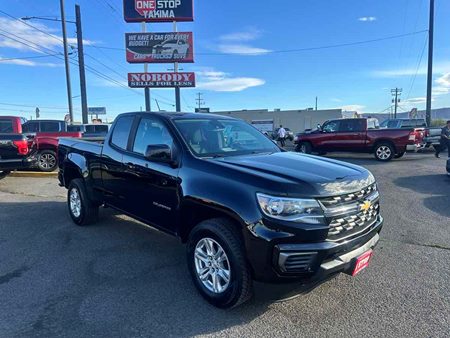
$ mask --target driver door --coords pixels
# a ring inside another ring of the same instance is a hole
[[[155,116],[143,115],[140,120],[137,127],[132,144],[131,151],[124,155],[123,160],[125,167],[125,173],[127,177],[127,185],[125,197],[129,202],[133,215],[145,222],[169,232],[174,233],[176,229],[180,197],[179,199],[180,192],[178,174],[179,169],[173,167],[169,164],[150,161],[145,157],[147,146],[165,144],[171,147],[172,153],[176,153],[176,149],[180,149],[175,144],[173,136],[164,122]]]
[[[336,150],[336,145],[338,142],[338,134],[340,126],[340,120],[333,120],[325,123],[322,128],[321,133],[316,142],[315,148],[322,151],[329,151]]]

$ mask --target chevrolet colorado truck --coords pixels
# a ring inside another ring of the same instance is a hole
[[[29,147],[29,141],[26,136],[19,134],[0,134],[0,179],[2,179],[8,175],[13,170],[29,168],[36,162],[35,152]]]
[[[371,118],[353,118],[347,119],[330,120],[326,122],[315,131],[308,133],[303,133],[297,134],[294,140],[297,152],[309,153],[316,152],[320,154],[324,154],[328,152],[348,152],[373,153],[377,160],[386,162],[394,158],[399,158],[403,156],[407,150],[408,145],[413,145],[417,142],[416,138],[417,136],[413,129],[409,130],[405,129],[379,129],[378,120]]]
[[[227,308],[236,306],[251,298],[253,281],[277,283],[290,282],[306,286],[313,286],[342,272],[354,276],[368,265],[383,225],[379,202],[379,192],[373,175],[365,168],[347,163],[315,156],[284,151],[255,128],[243,121],[211,114],[138,112],[118,115],[103,144],[75,139],[61,139],[58,147],[59,177],[60,185],[68,188],[67,203],[70,217],[75,224],[82,226],[95,222],[100,206],[112,207],[140,221],[177,237],[186,244],[187,264],[194,284],[202,296],[216,307]]]

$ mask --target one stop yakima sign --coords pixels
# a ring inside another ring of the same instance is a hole
[[[124,17],[126,22],[162,22],[185,21],[193,21],[193,0],[124,0]]]
[[[134,88],[143,88],[147,87],[152,88],[160,88],[183,87],[195,87],[195,73],[189,72],[182,72],[178,73],[128,73],[128,81],[129,87]]]

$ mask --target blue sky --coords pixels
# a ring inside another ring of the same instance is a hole
[[[315,97],[319,96],[319,108],[334,108],[338,107],[370,113],[381,112],[390,106],[390,89],[396,87],[403,88],[401,110],[408,110],[413,107],[424,108],[427,56],[426,43],[427,33],[423,32],[399,38],[335,48],[288,52],[282,51],[357,42],[407,34],[426,30],[428,23],[428,0],[287,0],[281,1],[197,0],[195,4],[195,22],[179,24],[179,31],[194,31],[195,63],[181,65],[184,71],[196,71],[198,88],[182,90],[182,110],[192,111],[195,104],[196,93],[202,92],[207,106],[214,110],[267,108],[302,109],[314,106]],[[63,62],[59,58],[47,57],[28,59],[10,59],[47,55],[10,38],[31,44],[48,53],[62,52],[60,24],[47,21],[27,21],[32,25],[57,37],[53,38],[0,12],[0,114],[11,114],[29,117],[36,106],[40,108],[42,118],[62,118],[67,111],[67,102]],[[122,0],[79,0],[82,12],[87,65],[116,81],[114,83],[87,72],[89,106],[106,106],[110,118],[124,111],[139,110],[144,104],[143,90],[126,89],[126,72],[141,72],[144,66],[126,64],[124,51],[108,49],[104,47],[124,48],[124,32],[138,32],[141,28],[139,24],[128,24],[122,19]],[[436,0],[434,92],[433,108],[450,107],[450,1]],[[0,10],[16,18],[27,16],[46,16],[59,17],[59,0],[10,0],[0,3]],[[152,99],[158,99],[161,109],[174,110],[174,91],[170,89],[152,90]],[[71,65],[73,96],[79,96],[78,69]],[[148,24],[148,31],[161,32],[172,31],[172,24]],[[67,19],[74,19],[74,1],[66,0]],[[74,97],[75,119],[80,120],[80,97]],[[166,71],[171,65],[150,65],[150,71]],[[75,38],[75,28],[68,23],[69,38]]]

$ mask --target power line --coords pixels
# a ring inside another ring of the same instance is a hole
[[[418,74],[423,57],[427,44],[428,40],[428,36],[425,40],[424,45],[421,52],[419,60],[417,64],[417,67],[410,86],[407,96],[407,100],[409,99],[411,92],[415,83],[416,78]]]
[[[266,52],[260,54],[261,55],[273,54],[290,53],[296,53],[306,51],[329,49],[343,47],[352,46],[371,43],[401,38],[403,37],[415,35],[423,33],[428,32],[428,30],[423,30],[402,34],[389,36],[381,38],[372,39],[353,42],[328,45],[295,49],[285,50],[270,50]],[[236,53],[204,53],[200,52],[196,55],[238,55],[242,56],[259,54],[259,53],[238,54]],[[125,48],[111,47],[96,46],[97,48],[120,51],[122,52],[126,50]],[[89,47],[94,47],[92,46],[86,46]]]
[[[0,58],[0,62],[9,61],[24,60],[33,59],[44,58],[53,56],[58,55],[60,55],[60,53],[57,53],[57,54],[34,56],[23,57],[5,58]]]
[[[46,109],[50,109],[65,110],[69,108],[67,107],[61,107],[49,106],[31,105],[27,105],[12,103],[8,103],[0,102],[0,105],[18,107],[34,108],[37,106],[40,108]]]

